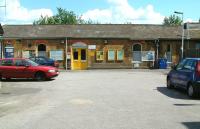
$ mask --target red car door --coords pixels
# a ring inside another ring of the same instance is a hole
[[[31,72],[31,68],[32,67],[28,66],[27,62],[23,59],[15,59],[14,62],[15,68],[15,72],[17,76],[15,77],[18,78],[32,78],[32,76],[33,72]]]
[[[1,71],[2,77],[7,78],[14,78],[12,77],[16,76],[15,71],[15,66],[13,66],[13,59],[4,59],[3,61],[2,59],[1,66]]]

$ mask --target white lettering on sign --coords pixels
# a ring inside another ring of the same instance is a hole
[[[92,50],[96,49],[96,45],[88,45],[88,49]]]
[[[63,51],[61,50],[53,50],[51,51],[50,52],[50,58],[56,60],[63,60]]]

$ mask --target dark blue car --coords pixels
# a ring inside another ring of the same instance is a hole
[[[35,62],[39,64],[40,65],[50,66],[57,67],[59,66],[58,62],[50,58],[45,57],[41,56],[37,56],[39,57],[31,57],[30,59]]]
[[[187,90],[188,96],[191,97],[196,97],[200,95],[200,58],[187,58],[183,60],[182,60],[179,64],[171,68],[173,69],[168,73],[167,78],[167,88],[173,88],[177,87],[182,88],[186,90]]]

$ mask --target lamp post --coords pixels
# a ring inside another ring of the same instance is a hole
[[[184,14],[185,13],[176,11],[173,13],[182,15],[182,37],[181,50],[181,59],[183,59],[184,51],[184,21],[183,23],[184,15]]]

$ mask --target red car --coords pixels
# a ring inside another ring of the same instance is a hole
[[[55,77],[58,76],[59,73],[57,68],[49,66],[41,66],[34,62],[29,59],[17,58],[10,58],[8,59],[0,59],[0,79],[5,78],[5,79],[18,78],[32,78],[37,80],[41,80],[50,79]]]

